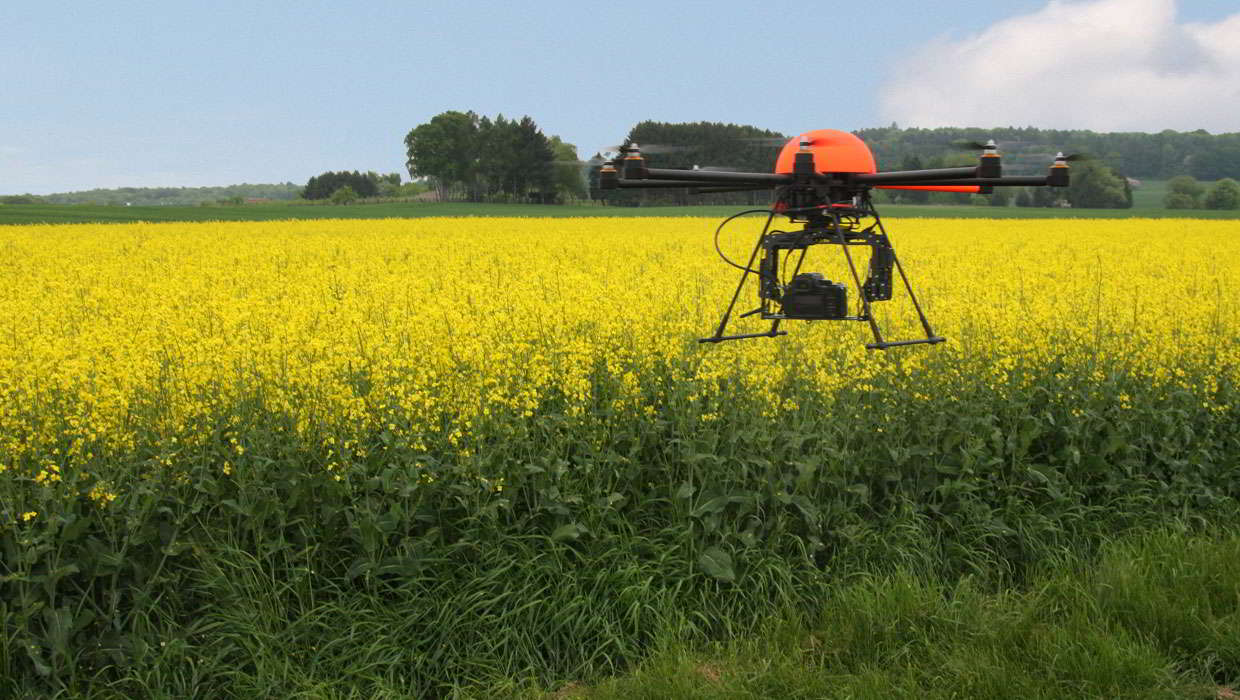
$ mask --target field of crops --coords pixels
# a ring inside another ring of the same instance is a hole
[[[736,205],[647,206],[604,206],[595,204],[549,205],[488,203],[399,201],[395,202],[367,202],[351,205],[268,203],[210,206],[132,206],[73,204],[0,205],[0,225],[99,223],[247,221],[270,221],[295,219],[460,217],[467,216],[492,217],[726,217],[736,212]],[[882,210],[890,216],[939,218],[1175,218],[1240,219],[1240,210],[1177,210],[1162,208],[1163,182],[1155,181],[1137,193],[1137,202],[1134,209],[1074,209],[935,204],[931,205],[883,204]]]
[[[695,643],[750,633],[773,615],[807,611],[850,575],[885,571],[949,582],[972,576],[986,590],[1020,585],[1055,556],[1089,557],[1111,536],[1142,526],[1200,527],[1232,514],[1240,483],[1240,223],[1196,220],[890,220],[892,238],[943,344],[867,352],[864,324],[789,322],[788,337],[703,346],[737,280],[711,249],[712,219],[426,218],[4,227],[0,235],[0,582],[0,687],[115,693],[315,695],[438,693],[510,679],[546,688],[630,669],[668,636]],[[921,332],[905,297],[877,307],[893,338]],[[1240,649],[1200,650],[1218,681],[1240,677]],[[724,250],[743,259],[760,221],[724,234]],[[805,266],[843,279],[836,248]]]

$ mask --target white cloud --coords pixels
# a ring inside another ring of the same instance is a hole
[[[1175,0],[1053,0],[1039,11],[998,22],[973,37],[934,41],[897,67],[893,76],[880,89],[880,112],[884,121],[897,121],[903,126],[1035,126],[1047,128],[1079,128],[1107,131],[1207,130],[1214,132],[1240,132],[1240,12],[1214,23],[1177,23]]]

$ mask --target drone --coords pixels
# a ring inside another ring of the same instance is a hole
[[[981,150],[978,166],[879,172],[872,152],[860,138],[848,132],[828,129],[807,132],[782,144],[773,173],[738,172],[715,169],[673,169],[648,167],[637,143],[623,147],[618,157],[604,163],[599,172],[600,189],[659,188],[688,188],[692,194],[773,190],[773,204],[767,209],[748,209],[725,219],[715,231],[715,248],[724,261],[742,271],[740,281],[713,335],[698,340],[703,343],[787,335],[780,325],[786,320],[867,322],[874,338],[865,348],[878,351],[898,346],[943,343],[947,339],[934,333],[883,225],[870,195],[872,188],[989,194],[995,186],[1069,186],[1069,162],[1079,157],[1057,154],[1045,177],[1002,177],[1001,159],[995,142],[968,144]],[[899,276],[920,321],[925,337],[900,340],[886,340],[870,305],[893,299],[895,272]],[[768,215],[747,263],[742,265],[729,259],[719,247],[720,231],[738,217],[759,213]],[[847,265],[852,283],[834,282],[817,272],[801,271],[809,248],[821,245],[839,246]],[[756,277],[758,306],[736,317],[757,316],[772,323],[765,332],[724,335],[749,277]],[[859,258],[852,250],[869,247],[869,257],[864,282],[858,271]],[[773,229],[777,215],[800,227],[790,230]],[[850,285],[856,291],[858,303],[851,309],[848,302]],[[792,273],[787,275],[788,263],[795,257]]]

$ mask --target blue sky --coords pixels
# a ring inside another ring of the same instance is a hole
[[[142,2],[118,0],[108,3],[4,3],[0,17],[0,193],[39,193],[119,186],[191,186],[304,180],[327,169],[403,171],[403,136],[414,126],[447,109],[532,116],[544,130],[577,145],[583,158],[620,139],[639,120],[736,122],[792,133],[818,128],[853,129],[898,121],[903,125],[1037,126],[1156,131],[1166,128],[1240,131],[1230,120],[1240,112],[1240,56],[1226,47],[1240,42],[1240,9],[1233,0],[1044,0],[820,3],[794,2],[387,2]]]

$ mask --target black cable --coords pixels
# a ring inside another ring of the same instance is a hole
[[[776,213],[774,209],[753,209],[743,211],[724,219],[717,228],[714,237],[714,245],[717,252],[721,258],[728,264],[738,269],[760,275],[758,271],[736,263],[729,259],[722,251],[719,244],[719,239],[722,228],[732,220],[745,215],[753,213],[768,213],[768,219],[763,229],[765,233]]]

